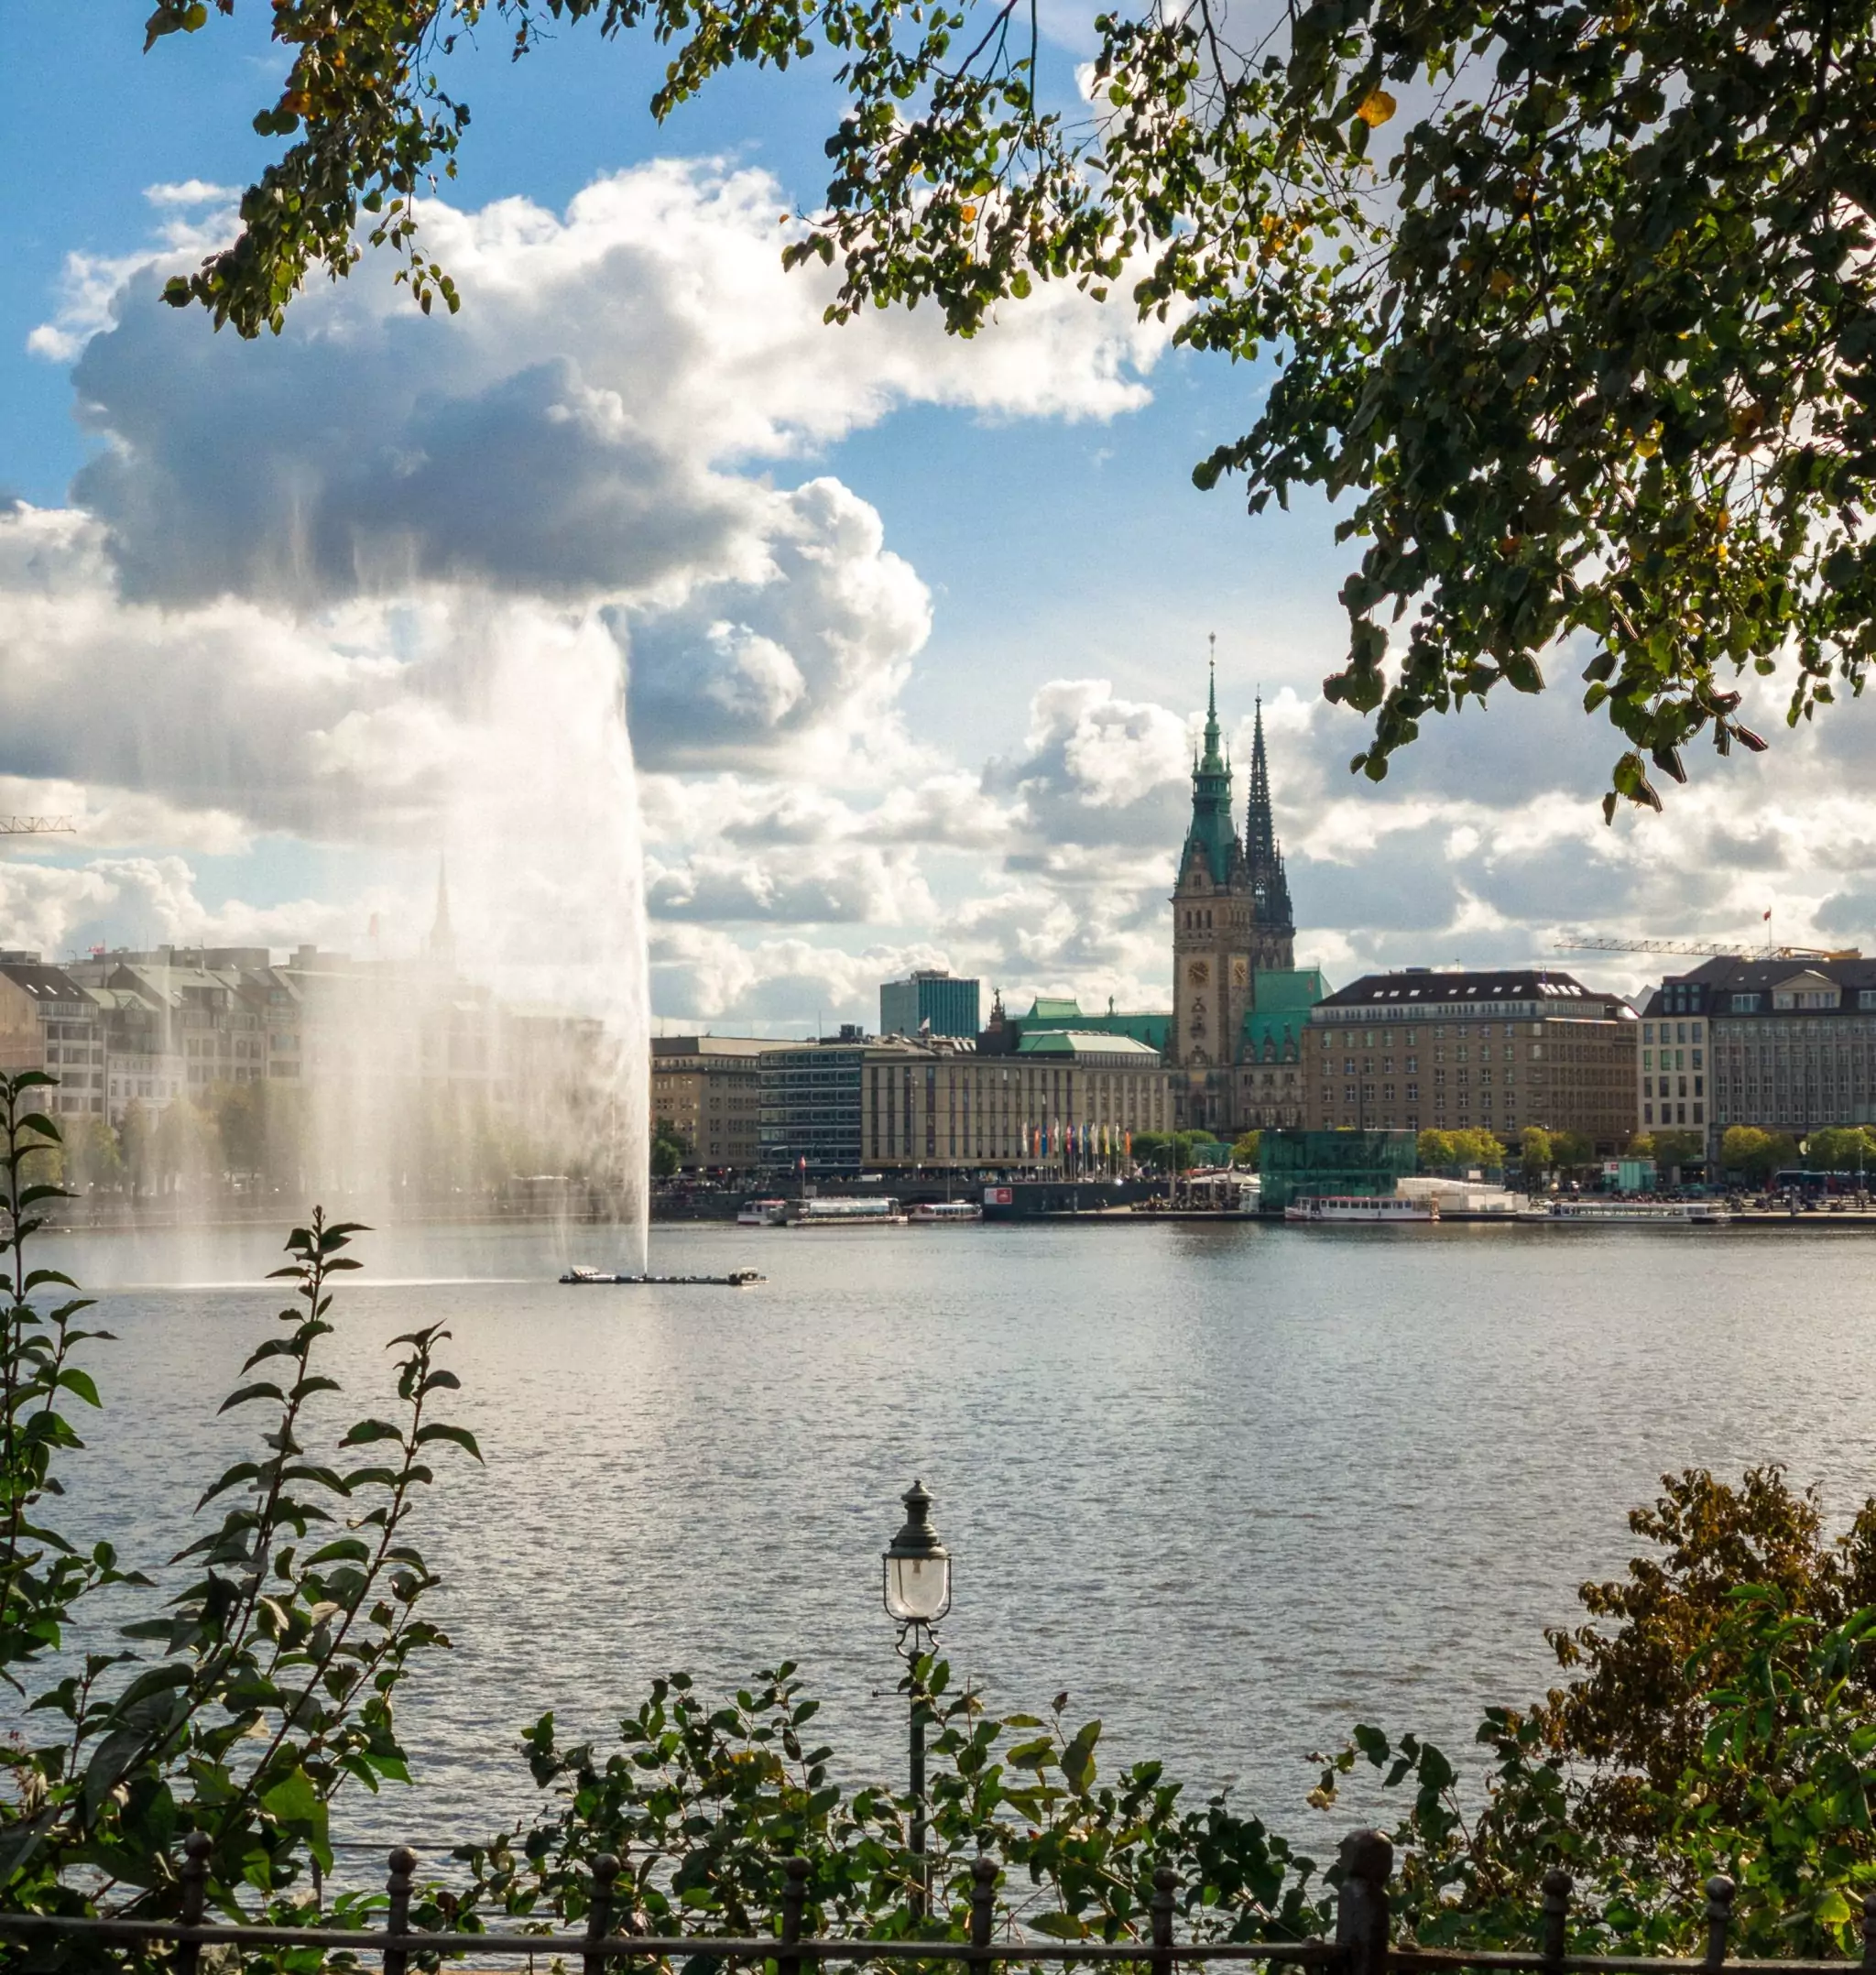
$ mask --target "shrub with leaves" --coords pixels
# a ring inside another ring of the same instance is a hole
[[[538,1821],[493,1844],[463,1850],[474,1883],[463,1913],[471,1925],[578,1921],[585,1912],[593,1859],[609,1851],[626,1861],[620,1893],[651,1931],[696,1931],[747,1937],[776,1929],[787,1857],[808,1860],[806,1929],[882,1939],[967,1937],[974,1865],[981,1856],[996,1860],[998,1926],[1067,1941],[1145,1939],[1156,1867],[1169,1863],[1179,1876],[1182,1937],[1236,1940],[1303,1938],[1326,1924],[1314,1863],[1220,1795],[1190,1808],[1156,1762],[1137,1763],[1105,1782],[1097,1771],[1098,1721],[1070,1728],[1062,1694],[1047,1718],[993,1714],[973,1690],[954,1691],[947,1664],[926,1655],[913,1662],[903,1689],[928,1718],[930,1911],[918,1916],[909,1797],[890,1787],[835,1781],[833,1752],[807,1734],[818,1708],[789,1663],[771,1670],[720,1705],[705,1700],[684,1673],[659,1679],[610,1751],[560,1744],[551,1715],[535,1723],[523,1744],[535,1778],[552,1802]]]
[[[9,1512],[0,1538],[0,1671],[24,1702],[28,1730],[0,1748],[7,1799],[0,1829],[0,1899],[16,1911],[173,1915],[185,1834],[206,1833],[210,1907],[230,1916],[307,1919],[316,1909],[313,1869],[330,1871],[329,1809],[341,1787],[408,1780],[392,1700],[414,1655],[449,1643],[419,1609],[436,1580],[409,1527],[441,1448],[481,1456],[469,1431],[436,1415],[440,1397],[460,1383],[436,1358],[448,1332],[434,1326],[398,1337],[392,1413],[333,1429],[324,1422],[339,1383],[323,1369],[322,1342],[334,1333],[333,1279],[360,1265],[346,1251],[359,1228],[314,1216],[287,1241],[292,1297],[221,1410],[264,1411],[256,1453],[234,1464],[204,1490],[197,1510],[220,1503],[219,1522],[169,1561],[190,1569],[161,1609],[120,1628],[127,1646],[98,1639],[86,1599],[107,1586],[157,1590],[149,1577],[123,1570],[107,1543],[82,1549],[46,1522],[45,1505],[60,1491],[57,1464],[83,1446],[62,1408],[101,1403],[91,1376],[71,1361],[77,1346],[108,1334],[73,1327],[87,1301],[74,1295],[42,1310],[43,1294],[72,1288],[61,1271],[27,1267],[26,1250],[56,1189],[28,1176],[35,1155],[60,1140],[56,1121],[32,1106],[49,1076],[31,1071],[0,1080],[10,1265],[0,1338],[0,1468]]]
[[[1386,1788],[1412,1795],[1395,1827],[1402,1909],[1413,1937],[1427,1946],[1537,1946],[1544,1875],[1560,1864],[1575,1875],[1575,1946],[1579,1951],[1687,1952],[1700,1946],[1706,1881],[1719,1872],[1737,1882],[1734,1940],[1740,1952],[1762,1956],[1837,1955],[1857,1947],[1862,1895],[1876,1884],[1876,1501],[1867,1503],[1841,1534],[1828,1535],[1815,1491],[1797,1492],[1776,1468],[1755,1468],[1734,1489],[1698,1468],[1663,1479],[1662,1497],[1629,1519],[1658,1552],[1634,1559],[1625,1578],[1583,1586],[1579,1594],[1596,1623],[1548,1635],[1561,1664],[1580,1676],[1527,1710],[1487,1709],[1476,1740],[1489,1753],[1484,1777],[1469,1784],[1436,1746],[1364,1724],[1326,1763],[1312,1804],[1335,1806],[1342,1780],[1367,1764]]]

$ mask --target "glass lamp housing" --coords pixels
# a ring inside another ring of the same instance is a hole
[[[898,1622],[932,1626],[943,1618],[950,1609],[950,1561],[941,1546],[935,1554],[920,1556],[886,1556],[884,1592],[886,1609]]]
[[[883,1555],[885,1606],[890,1616],[901,1625],[932,1627],[947,1614],[951,1602],[951,1569],[949,1554],[930,1524],[931,1498],[917,1480],[902,1498],[907,1512],[905,1522]]]

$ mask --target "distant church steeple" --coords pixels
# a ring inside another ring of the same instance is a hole
[[[1283,857],[1275,834],[1260,694],[1256,700],[1253,754],[1249,794],[1245,851],[1256,908],[1256,920],[1260,930],[1281,938],[1286,947],[1293,937],[1294,924]],[[1288,966],[1292,963],[1287,956],[1280,960],[1264,959],[1262,965]]]
[[[1216,703],[1216,662],[1214,636],[1207,708],[1202,751],[1195,758],[1193,769],[1193,813],[1181,861],[1182,881],[1198,852],[1203,852],[1210,882],[1220,887],[1237,881],[1242,862],[1232,814],[1232,775],[1221,747],[1221,732]]]
[[[453,974],[456,966],[456,948],[450,915],[445,859],[440,853],[435,908],[432,926],[426,944],[426,955],[431,965],[440,970]]]

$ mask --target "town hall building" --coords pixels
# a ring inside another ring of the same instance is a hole
[[[1260,700],[1256,715],[1246,830],[1239,838],[1233,815],[1232,770],[1222,748],[1213,671],[1202,752],[1194,759],[1192,819],[1182,848],[1173,899],[1173,1015],[1168,1056],[1180,1126],[1231,1138],[1249,1129],[1303,1123],[1304,1101],[1301,1057],[1308,1011],[1326,992],[1317,970],[1295,968],[1293,917],[1282,851],[1275,833]]]

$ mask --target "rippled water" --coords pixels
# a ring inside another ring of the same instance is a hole
[[[430,1856],[525,1807],[532,1791],[513,1748],[517,1729],[544,1709],[598,1732],[668,1666],[728,1683],[785,1654],[809,1671],[848,1773],[898,1773],[902,1730],[877,1563],[911,1477],[923,1477],[955,1559],[955,1608],[943,1635],[951,1658],[1009,1708],[1042,1706],[1060,1688],[1105,1722],[1109,1760],[1153,1754],[1198,1784],[1232,1780],[1287,1828],[1306,1827],[1307,1754],[1365,1718],[1464,1745],[1482,1702],[1527,1697],[1551,1677],[1541,1627],[1570,1619],[1576,1582],[1619,1567],[1633,1547],[1622,1517],[1664,1468],[1783,1459],[1841,1506],[1871,1489],[1872,1249],[1853,1233],[1471,1228],[1334,1231],[1176,1225],[867,1230],[654,1229],[654,1267],[702,1271],[755,1263],[770,1280],[751,1291],[560,1288],[551,1278],[567,1259],[609,1260],[534,1229],[395,1230],[360,1244],[368,1270],[344,1289],[338,1347],[351,1412],[373,1411],[391,1335],[447,1316],[464,1420],[481,1436],[487,1470],[448,1463],[426,1522],[454,1653],[415,1682],[404,1717],[422,1790],[353,1806],[350,1832],[412,1837]],[[121,1340],[97,1355],[111,1409],[77,1470],[64,1525],[155,1564],[183,1541],[195,1493],[242,1430],[213,1413],[275,1302],[254,1284],[276,1258],[269,1236],[91,1238],[69,1249]]]

